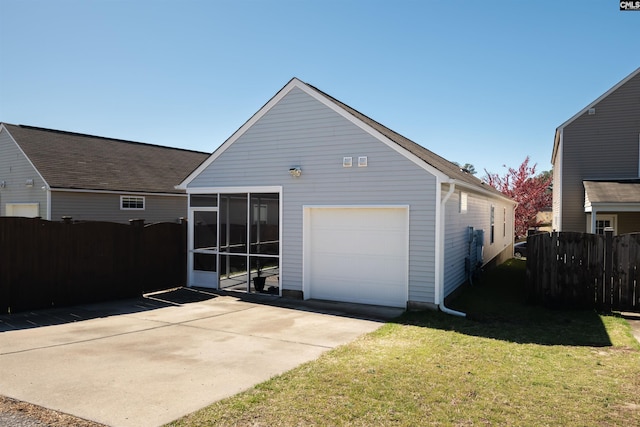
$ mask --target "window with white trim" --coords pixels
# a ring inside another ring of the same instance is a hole
[[[120,196],[120,210],[145,210],[145,197],[141,196]]]
[[[605,228],[614,228],[614,234],[616,234],[616,215],[606,215],[596,214],[596,225],[595,234],[604,234]]]
[[[495,240],[495,206],[491,204],[490,211],[490,244],[493,244]]]
[[[506,208],[507,207],[503,208],[503,237],[506,237],[506,227],[507,223],[506,218]]]
[[[463,214],[467,213],[468,209],[468,197],[467,193],[463,192],[461,192],[460,197],[460,201],[459,212]]]

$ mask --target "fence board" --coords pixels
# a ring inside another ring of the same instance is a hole
[[[0,312],[4,313],[32,309],[133,297],[149,291],[171,288],[184,285],[186,276],[186,224],[165,223],[143,227],[141,223],[132,225],[101,222],[65,223],[37,219],[2,217],[0,221],[0,254],[2,261],[0,268]]]
[[[530,300],[550,306],[558,306],[576,308],[595,308],[603,310],[640,311],[640,233],[613,236],[608,232],[606,236],[571,232],[546,233],[529,236],[528,241],[527,274],[527,294]]]

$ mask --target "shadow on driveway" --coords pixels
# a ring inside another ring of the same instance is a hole
[[[286,308],[365,320],[386,321],[400,316],[405,310],[398,308],[347,303],[321,300],[301,300],[282,297],[266,294],[249,294],[242,292],[219,291],[201,288],[190,288],[183,287],[146,294],[141,297],[137,298],[48,309],[33,310],[11,314],[0,315],[0,332],[26,329],[63,324],[117,315],[138,313],[161,308],[205,301],[222,296],[232,296],[241,301]]]
[[[224,398],[231,396],[316,358],[326,352],[379,328],[384,322],[367,319],[384,316],[397,317],[404,310],[317,301],[302,301],[270,296],[232,294],[182,288],[128,300],[4,316],[0,319],[4,332],[0,334],[0,395],[108,425],[127,427],[157,427]]]
[[[178,288],[149,294],[137,298],[56,308],[26,311],[17,313],[0,315],[0,332],[26,329],[63,324],[123,314],[130,314],[172,306],[177,306],[188,303],[199,302],[214,298],[218,295],[209,292],[187,288]]]

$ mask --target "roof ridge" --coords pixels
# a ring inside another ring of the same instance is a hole
[[[166,149],[191,152],[205,154],[209,154],[211,153],[191,149],[187,149],[143,142],[100,136],[76,132],[61,130],[40,127],[20,124],[18,125],[12,125],[8,123],[2,122],[4,125],[16,126],[24,129],[33,130],[56,133],[58,134],[65,135],[74,136],[112,141],[124,143],[141,145]]]
[[[367,118],[381,127],[406,140],[410,142],[420,148],[428,151],[434,155],[456,167],[456,166],[462,170],[462,168],[449,160],[439,155],[433,151],[410,139],[397,132],[378,121],[370,117],[356,109],[339,100],[314,86],[310,84],[306,83],[306,84],[330,99],[342,107],[347,111],[351,113],[352,111],[363,117]]]
[[[357,110],[311,84],[304,82],[303,83],[332,101],[353,116],[360,120],[366,119],[381,128],[392,134],[395,138],[400,139],[410,144],[419,150],[424,150],[437,159],[458,172],[465,175],[467,179],[471,179],[477,185],[487,185],[485,181],[471,174],[468,170],[440,155],[428,148],[395,131],[376,120]],[[438,166],[434,160],[430,161],[422,156],[418,156],[426,163],[445,174],[450,175],[452,171],[442,170],[442,166]],[[395,143],[402,147],[399,141],[390,138]]]

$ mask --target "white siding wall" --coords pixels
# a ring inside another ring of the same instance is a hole
[[[51,196],[52,210],[51,220],[60,221],[63,216],[70,216],[75,220],[108,221],[113,222],[128,223],[129,219],[142,218],[146,223],[163,222],[177,222],[179,217],[187,218],[187,196],[167,196],[145,195],[145,210],[120,210],[120,194],[75,192],[53,191]]]
[[[465,259],[469,252],[468,235],[468,227],[472,226],[476,230],[484,230],[484,248],[483,261],[485,265],[508,247],[513,244],[513,205],[498,199],[494,199],[487,196],[466,191],[468,199],[467,208],[467,213],[460,213],[460,200],[461,190],[456,190],[446,204],[445,233],[445,267],[444,276],[445,284],[444,295],[446,296],[467,280],[465,268]],[[495,206],[494,243],[490,243],[490,215],[491,205]],[[504,223],[506,211],[506,225]]]
[[[39,203],[39,216],[46,219],[47,211],[47,193],[41,189],[45,184],[37,172],[13,140],[6,130],[3,129],[0,133],[0,181],[6,181],[6,188],[0,188],[0,216],[6,216],[6,203]],[[25,184],[27,179],[33,179],[33,186],[28,188]]]
[[[552,226],[553,230],[561,230],[562,224],[561,225],[562,213],[562,183],[563,161],[563,147],[562,136],[561,138],[557,153],[555,162],[553,166],[553,180],[552,184],[553,188],[552,199]]]
[[[288,94],[238,139],[206,169],[190,183],[188,187],[263,186],[283,186],[283,223],[282,284],[284,289],[302,291],[303,205],[354,205],[401,204],[410,206],[410,226],[409,297],[411,301],[434,302],[436,178],[316,100],[296,88]],[[292,178],[288,171],[291,166],[301,166],[302,177]],[[357,156],[368,156],[368,168],[357,168]],[[354,167],[342,168],[343,156],[353,156]],[[365,281],[367,272],[362,272]]]

